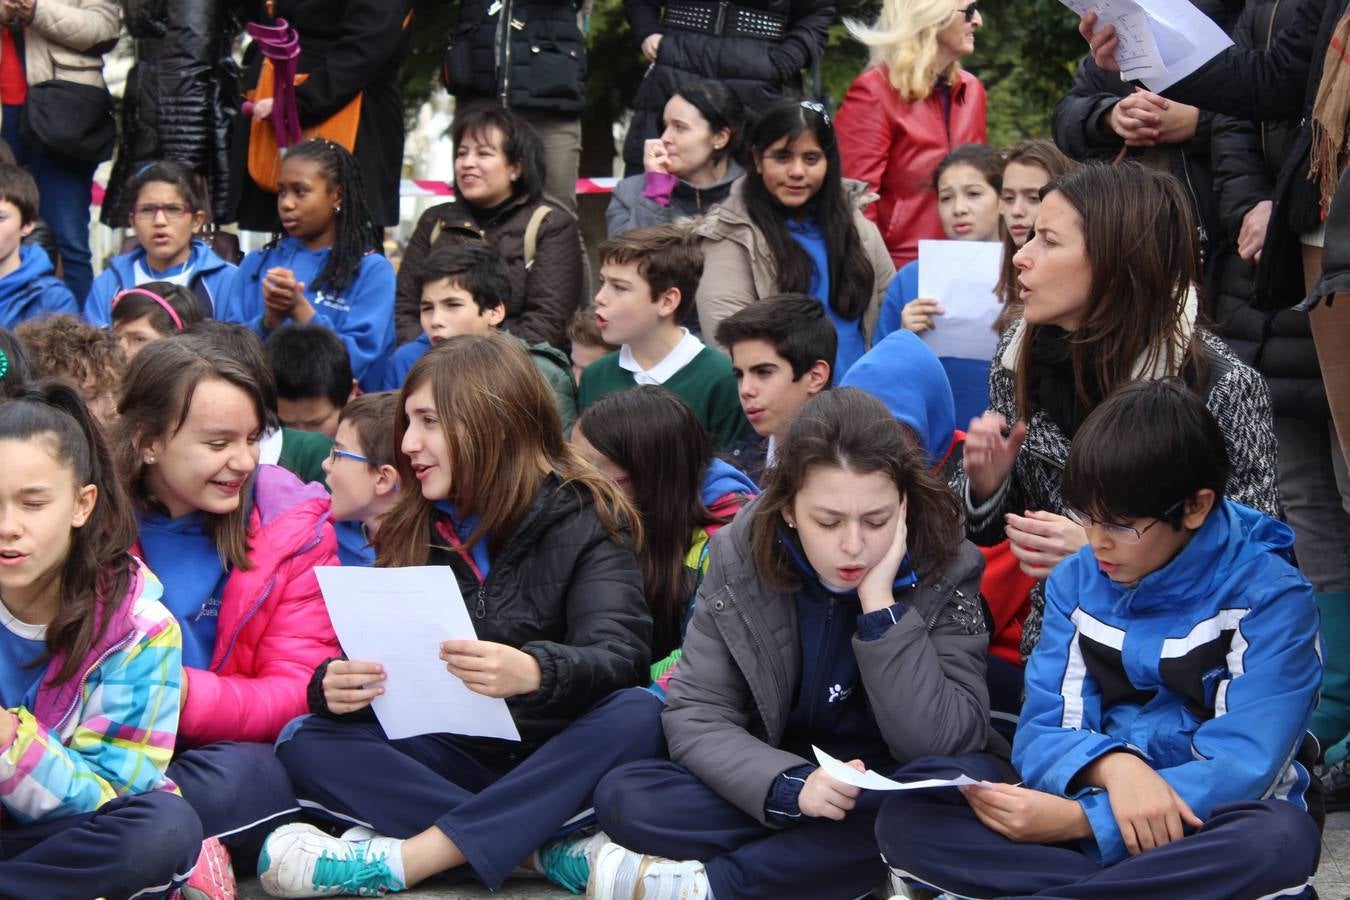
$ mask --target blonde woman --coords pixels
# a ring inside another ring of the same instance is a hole
[[[961,69],[958,61],[974,50],[976,32],[983,24],[976,0],[885,0],[879,20],[871,27],[852,20],[845,23],[854,37],[871,48],[871,65],[849,87],[837,118],[844,177],[866,182],[879,197],[865,212],[878,225],[897,268],[916,259],[918,240],[943,237],[935,193],[928,181],[932,172],[954,145],[986,142],[985,90],[977,78]]]

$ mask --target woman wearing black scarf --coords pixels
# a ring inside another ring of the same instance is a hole
[[[1059,487],[1070,444],[1084,418],[1117,387],[1140,378],[1178,377],[1203,397],[1223,430],[1233,468],[1226,490],[1233,499],[1276,516],[1275,449],[1268,388],[1260,375],[1242,363],[1197,320],[1199,262],[1192,216],[1183,188],[1171,177],[1131,163],[1116,166],[1089,166],[1051,182],[1044,189],[1035,232],[1014,258],[1025,313],[1002,338],[990,375],[991,409],[970,424],[962,465],[953,484],[965,497],[968,535],[978,544],[991,545],[1007,537],[1025,572],[1043,580],[1057,563],[1086,544],[1085,532],[1066,517]],[[1039,640],[1042,592],[1038,585],[1023,635],[1024,658]]]

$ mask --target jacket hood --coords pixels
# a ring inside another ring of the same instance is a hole
[[[946,456],[955,435],[956,423],[954,400],[946,373],[937,357],[917,335],[901,328],[893,332],[860,358],[843,376],[840,387],[857,387],[881,400],[896,418],[914,430],[925,448],[931,466],[935,466]]]
[[[20,247],[20,265],[12,274],[0,280],[0,303],[8,304],[28,295],[34,286],[34,282],[43,277],[53,275],[53,266],[45,250],[37,246],[25,245]]]
[[[1273,552],[1291,563],[1294,534],[1288,526],[1258,511],[1227,499],[1213,510],[1183,550],[1169,563],[1132,586],[1117,585],[1094,565],[1094,577],[1099,577],[1119,597],[1117,604],[1137,611],[1169,606],[1184,607],[1195,597],[1212,593],[1219,583],[1234,578],[1248,564],[1259,563],[1264,554]],[[1080,553],[1091,555],[1091,546],[1083,548]]]
[[[195,276],[202,276],[214,271],[228,267],[231,265],[214,253],[210,246],[203,241],[194,238],[192,242],[188,263],[193,268]],[[108,263],[108,267],[116,273],[121,289],[135,284],[135,269],[137,265],[145,263],[147,255],[145,249],[138,246],[130,252],[113,256]],[[144,267],[149,270],[148,263]]]
[[[331,499],[324,487],[316,482],[305,483],[289,471],[279,466],[265,464],[258,467],[252,494],[253,509],[250,516],[249,539],[253,557],[266,556],[280,559],[292,555],[302,546],[318,538],[324,523],[331,519]]]
[[[759,493],[759,488],[749,477],[724,460],[715,457],[706,470],[700,493],[703,503],[710,508],[716,504],[718,500],[729,494],[741,494],[753,497]]]

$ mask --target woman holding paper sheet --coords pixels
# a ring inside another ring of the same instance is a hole
[[[852,35],[871,49],[871,66],[854,80],[846,92],[838,117],[844,176],[864,182],[880,197],[866,212],[880,230],[896,268],[917,259],[917,241],[942,236],[937,204],[927,176],[954,145],[986,142],[986,96],[979,79],[961,69],[959,61],[975,49],[975,33],[984,23],[976,0],[884,0],[878,20],[872,27],[853,20],[845,21]]]
[[[785,100],[764,111],[747,137],[753,170],[733,184],[729,197],[707,215],[697,228],[706,261],[696,297],[699,320],[704,336],[714,335],[721,320],[759,299],[783,293],[806,293],[819,299],[836,328],[839,340],[834,370],[843,373],[870,345],[881,301],[894,270],[879,231],[862,212],[873,198],[860,183],[843,181],[835,131],[829,114],[819,102]]]
[[[1015,256],[1025,317],[1005,333],[994,358],[989,384],[991,408],[969,426],[962,468],[952,483],[965,499],[967,533],[977,544],[991,545],[1008,538],[1026,573],[1043,580],[1056,564],[1087,543],[1084,530],[1064,517],[1060,488],[1063,466],[1077,428],[1096,405],[1118,387],[1136,379],[1180,376],[1204,399],[1223,429],[1233,464],[1227,489],[1233,500],[1277,515],[1274,440],[1269,391],[1262,377],[1233,356],[1224,343],[1197,323],[1198,254],[1190,204],[1177,179],[1130,162],[1115,166],[1089,165],[1050,183],[1043,190],[1034,235]],[[1044,594],[1038,585],[1023,633],[1024,658],[1039,640]]]
[[[165,584],[165,603],[182,624],[186,678],[177,753],[168,773],[200,816],[208,840],[192,884],[211,897],[233,887],[232,865],[251,873],[266,832],[298,809],[286,775],[270,746],[286,723],[306,711],[306,689],[313,667],[336,653],[337,643],[312,569],[318,565],[338,565],[329,498],[319,484],[303,484],[283,468],[258,464],[258,439],[267,424],[271,385],[203,335],[185,335],[151,343],[137,355],[124,380],[116,441],[120,473],[135,506],[139,530],[137,552]]]
[[[426,354],[410,371],[400,395],[398,471],[408,489],[386,516],[376,537],[377,566],[444,565],[453,571],[479,640],[444,642],[440,654],[449,672],[478,694],[506,699],[522,738],[519,743],[435,733],[391,741],[366,709],[374,697],[399,685],[384,682],[380,661],[333,660],[316,670],[311,697],[313,712],[276,749],[306,805],[373,828],[365,840],[342,840],[302,824],[283,827],[268,837],[260,878],[273,896],[295,897],[405,889],[435,874],[477,879],[495,890],[522,863],[565,882],[561,858],[584,854],[586,843],[553,841],[562,826],[590,808],[593,787],[613,766],[662,754],[659,699],[645,690],[652,626],[633,549],[640,520],[620,490],[565,443],[552,393],[517,340],[498,334],[450,339]]]
[[[673,761],[637,762],[607,775],[594,794],[601,827],[613,840],[596,854],[589,883],[594,896],[620,900],[636,896],[819,898],[862,897],[887,877],[872,833],[881,795],[861,792],[818,769],[812,747],[907,782],[926,777],[922,764],[906,765],[932,754],[1008,749],[990,730],[985,664],[988,633],[978,586],[984,562],[975,547],[961,539],[957,498],[930,473],[926,454],[913,433],[878,400],[852,387],[821,393],[806,404],[779,449],[762,494],[716,537],[662,720]]]
[[[942,227],[949,241],[993,242],[999,237],[999,199],[1003,166],[1002,154],[982,144],[967,144],[956,148],[939,163],[932,176]],[[939,321],[944,311],[939,300],[919,297],[919,263],[917,259],[900,268],[889,286],[877,325],[877,340],[901,327],[919,334],[934,328],[972,328],[971,324],[948,326]],[[940,356],[952,389],[958,422],[967,422],[988,407],[989,358]],[[996,339],[986,324],[981,323],[979,337],[988,337],[990,356]]]

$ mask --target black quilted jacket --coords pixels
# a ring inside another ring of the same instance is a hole
[[[444,82],[453,95],[464,98],[491,97],[510,108],[539,110],[567,115],[580,115],[585,102],[586,42],[578,24],[578,7],[569,0],[461,0],[459,17],[446,52],[443,70]]]

